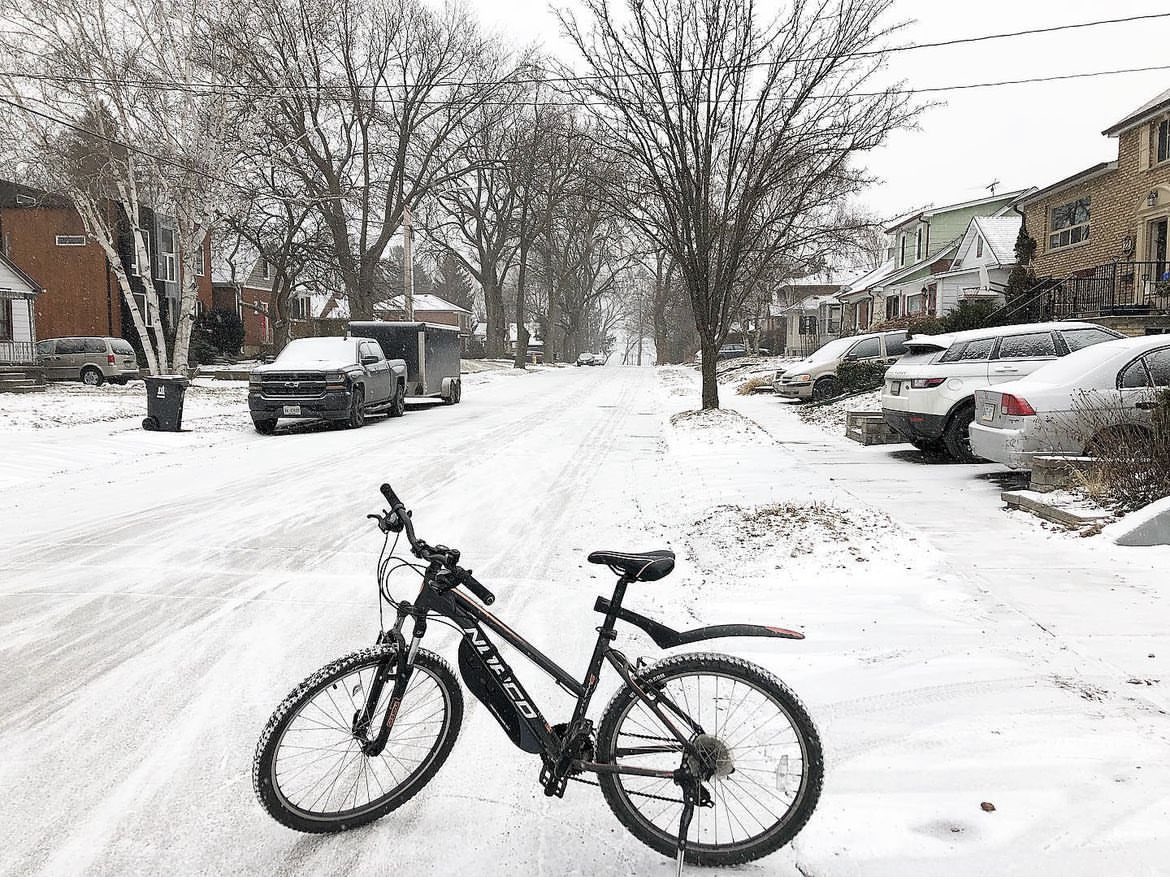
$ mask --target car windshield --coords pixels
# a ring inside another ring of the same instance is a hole
[[[322,337],[292,340],[276,358],[275,363],[283,367],[288,367],[300,364],[312,364],[326,362],[336,362],[355,363],[355,349],[353,340],[340,337]]]
[[[813,354],[804,359],[809,362],[820,362],[839,359],[858,341],[856,337],[849,337],[831,341],[817,350]]]

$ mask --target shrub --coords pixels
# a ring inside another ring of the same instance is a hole
[[[837,372],[837,378],[843,392],[860,392],[872,390],[881,387],[888,365],[881,363],[844,361],[839,365]]]
[[[763,392],[771,392],[773,389],[773,378],[771,373],[766,375],[759,375],[748,378],[737,387],[737,394],[742,395],[746,395]]]
[[[242,321],[237,313],[230,309],[212,309],[204,311],[196,320],[192,335],[192,357],[196,352],[197,341],[204,342],[211,346],[217,353],[233,355],[238,354],[245,338],[245,329]],[[198,359],[201,364],[207,360]]]
[[[204,333],[193,333],[191,340],[189,352],[189,360],[193,366],[201,366],[211,364],[222,354]]]
[[[1093,465],[1078,472],[1087,494],[1101,506],[1123,513],[1138,509],[1170,495],[1170,391],[1160,391],[1157,396],[1149,428],[1134,425],[1129,411],[1115,394],[1084,394],[1074,405],[1071,422],[1086,439],[1086,450],[1094,459]]]
[[[1001,308],[999,304],[993,300],[985,299],[960,301],[957,307],[942,319],[942,323],[946,329],[942,332],[957,332],[967,330],[979,329],[989,326],[993,326],[995,322],[989,320],[993,314]]]

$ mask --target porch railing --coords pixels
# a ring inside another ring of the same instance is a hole
[[[34,343],[19,341],[0,341],[0,365],[34,365],[39,363]]]
[[[991,316],[1000,323],[1041,321],[1128,315],[1164,314],[1170,311],[1170,263],[1148,262],[1119,262],[1100,266],[1062,278],[1044,278],[1022,296],[1007,304]]]

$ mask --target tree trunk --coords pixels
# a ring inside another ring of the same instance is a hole
[[[517,328],[517,334],[515,348],[514,369],[525,369],[529,336],[525,323],[526,248],[522,244],[520,251],[520,260],[518,272],[514,317]]]
[[[702,410],[719,409],[718,387],[716,373],[718,348],[713,338],[704,334],[701,339]]]

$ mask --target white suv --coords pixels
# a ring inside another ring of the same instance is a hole
[[[886,372],[882,393],[882,411],[886,422],[921,450],[945,451],[958,461],[971,462],[980,460],[971,451],[969,431],[974,417],[974,391],[1027,376],[1043,365],[1082,348],[1121,337],[1118,333],[1094,324],[1078,322],[1061,322],[994,327],[933,336],[915,336],[906,342],[908,353]]]

